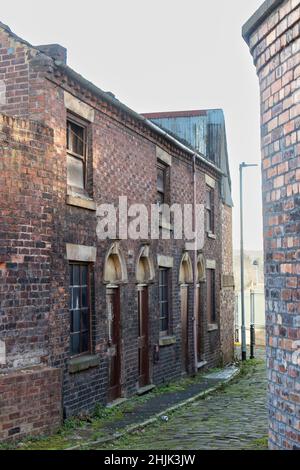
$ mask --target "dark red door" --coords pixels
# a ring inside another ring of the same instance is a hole
[[[111,333],[110,356],[109,387],[109,400],[112,401],[120,397],[121,395],[121,343],[120,320],[120,288],[113,289],[110,297],[111,305]]]
[[[149,359],[148,336],[148,287],[144,287],[138,290],[138,312],[139,328],[138,349],[139,371],[139,387],[143,387],[149,384]]]
[[[197,286],[196,295],[196,314],[197,334],[197,356],[198,362],[201,362],[201,354],[202,356],[201,347],[201,306],[200,299],[201,301],[200,292],[200,285]]]
[[[181,317],[182,339],[181,349],[182,355],[182,368],[183,372],[188,372],[188,286],[181,286]]]

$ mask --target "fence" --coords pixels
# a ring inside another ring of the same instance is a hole
[[[265,346],[265,301],[264,292],[262,291],[249,290],[244,292],[245,302],[245,312],[246,334],[246,340],[247,344],[250,344],[250,325],[253,324],[255,333],[255,341],[256,345],[261,346]],[[235,341],[240,343],[241,337],[241,295],[240,293],[236,295],[235,302]]]

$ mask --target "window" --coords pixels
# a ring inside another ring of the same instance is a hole
[[[169,326],[169,269],[163,268],[159,268],[159,302],[160,324],[160,334],[163,335],[168,334]]]
[[[88,264],[71,263],[70,266],[70,333],[70,351],[72,356],[84,353],[89,352],[90,348],[90,314],[89,295],[90,297],[88,276],[89,274],[89,268]]]
[[[166,166],[160,163],[158,163],[157,168],[157,201],[159,205],[161,205],[165,203],[166,197]]]
[[[216,323],[216,313],[215,292],[215,270],[213,269],[207,269],[206,274],[207,272],[207,308],[208,322],[211,323]]]
[[[206,193],[206,226],[207,232],[214,233],[214,189],[212,188],[207,188]]]
[[[69,185],[81,189],[85,189],[86,183],[86,171],[87,133],[87,129],[83,122],[76,119],[70,116],[67,120],[67,180]]]

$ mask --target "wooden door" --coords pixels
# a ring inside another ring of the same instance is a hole
[[[114,288],[109,297],[111,313],[109,321],[110,321],[110,350],[109,383],[109,401],[115,400],[121,396],[121,342],[120,319],[120,288]]]
[[[188,286],[181,286],[181,317],[182,339],[181,344],[182,360],[182,370],[187,373],[188,369]]]
[[[196,292],[196,316],[197,336],[197,358],[198,362],[201,362],[202,351],[201,350],[201,304],[200,299],[201,301],[200,292],[200,285],[197,285]]]
[[[148,320],[149,322],[148,313],[148,287],[147,286],[139,288],[138,293],[138,319],[139,327],[138,350],[139,372],[139,387],[143,387],[149,384],[149,352],[148,329]]]

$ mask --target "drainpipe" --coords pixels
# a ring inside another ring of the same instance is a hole
[[[197,320],[197,315],[196,311],[197,307],[197,280],[198,282],[197,275],[197,249],[196,236],[195,236],[194,257],[194,292],[193,325],[194,347],[194,371],[196,375],[198,371],[198,350],[197,345],[198,341]],[[194,153],[193,158],[193,203],[194,207],[193,214],[195,235],[197,226],[196,219],[196,204],[197,200],[196,177],[196,156]]]

